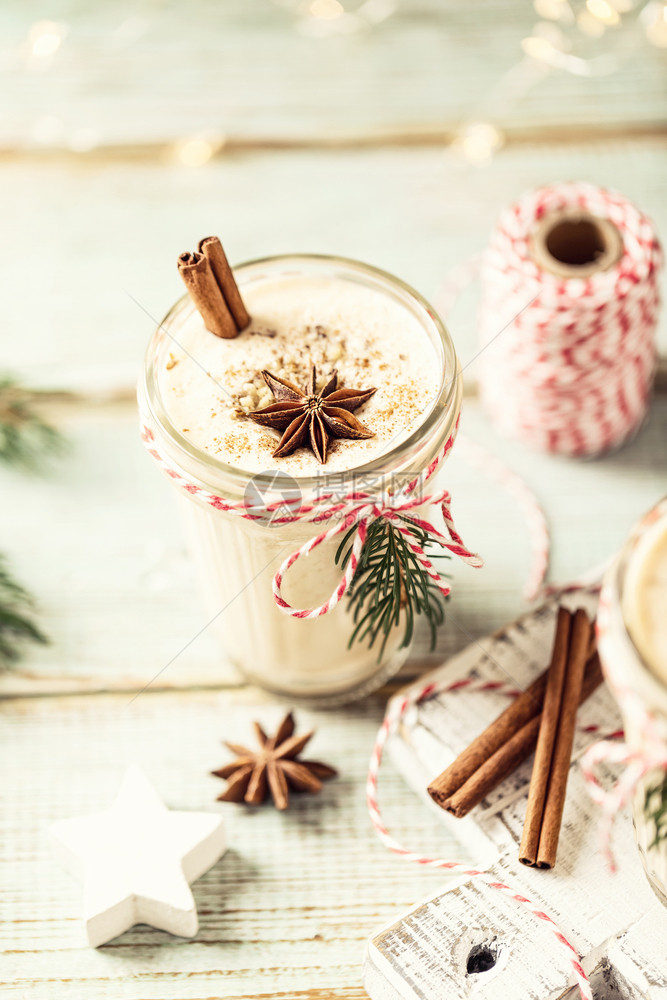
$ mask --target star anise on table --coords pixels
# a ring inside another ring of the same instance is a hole
[[[248,415],[258,423],[284,432],[272,457],[282,457],[290,454],[299,447],[309,446],[320,463],[326,463],[329,440],[333,438],[364,439],[372,437],[373,433],[351,413],[368,401],[377,390],[373,388],[362,390],[337,388],[338,378],[336,369],[322,389],[318,391],[316,368],[313,364],[309,384],[303,391],[287,380],[279,378],[264,370],[262,374],[275,399],[273,403]]]
[[[336,770],[321,762],[297,759],[314,734],[313,730],[301,736],[294,736],[295,723],[291,711],[283,720],[274,736],[268,737],[258,722],[253,723],[260,750],[252,750],[235,743],[225,742],[226,746],[237,756],[235,760],[211,774],[229,781],[226,790],[218,797],[218,801],[241,802],[256,805],[262,803],[269,792],[277,809],[284,810],[289,807],[289,790],[315,793],[321,789],[323,781],[337,776]]]

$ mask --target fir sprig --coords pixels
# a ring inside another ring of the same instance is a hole
[[[655,836],[649,848],[659,847],[662,842],[667,841],[667,774],[664,779],[656,785],[648,788],[646,792],[644,808],[647,819],[652,819],[655,825]]]
[[[33,607],[33,600],[26,590],[13,578],[7,567],[6,560],[0,555],[0,667],[7,667],[20,658],[24,641],[46,643],[47,639],[30,618]]]
[[[404,620],[404,628],[401,649],[411,642],[417,616],[423,615],[429,626],[431,638],[431,649],[435,647],[438,627],[444,622],[444,596],[425,571],[408,545],[402,532],[392,523],[384,519],[378,519],[369,526],[357,569],[351,585],[349,600],[355,626],[349,641],[350,646],[356,641],[367,641],[370,648],[382,636],[378,659],[382,657],[390,632]],[[357,528],[355,524],[344,536],[336,554],[336,563],[345,566],[349,560]],[[403,515],[397,515],[406,525],[420,547],[424,548],[434,541],[428,532]],[[445,553],[434,553],[431,558],[446,558]]]
[[[0,376],[0,461],[31,471],[37,470],[41,461],[48,453],[63,451],[64,440],[60,432],[43,419],[35,410],[35,404],[45,394],[37,390],[27,389],[10,376]]]

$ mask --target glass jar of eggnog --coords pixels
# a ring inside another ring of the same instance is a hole
[[[234,339],[220,339],[209,332],[187,296],[175,304],[149,343],[139,399],[143,422],[176,483],[208,615],[221,637],[227,656],[249,679],[278,694],[329,703],[362,696],[398,670],[408,655],[401,624],[392,629],[380,658],[377,647],[350,640],[355,625],[346,598],[326,614],[309,620],[292,617],[276,607],[271,580],[287,556],[332,524],[285,518],[291,504],[331,495],[331,503],[359,488],[383,496],[429,465],[455,430],[461,404],[462,384],[454,347],[442,321],[418,293],[393,276],[366,265],[342,258],[307,255],[274,257],[242,264],[233,271],[252,322]],[[281,433],[252,421],[248,414],[274,401],[260,372],[264,370],[305,388],[314,365],[321,385],[337,370],[340,387],[377,390],[354,414],[373,435],[364,439],[332,439],[325,465],[306,446],[282,457],[273,457]],[[318,546],[286,572],[282,594],[293,607],[311,609],[326,601],[341,579],[342,569],[334,560],[342,535]],[[252,509],[253,520],[206,503],[200,490]]]
[[[605,576],[598,619],[599,647],[603,668],[623,715],[625,738],[631,749],[667,762],[667,496],[635,526],[620,554]],[[648,879],[657,895],[667,906],[667,769],[658,766],[639,781],[633,800],[633,819],[638,846]]]

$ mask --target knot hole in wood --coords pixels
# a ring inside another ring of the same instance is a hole
[[[467,974],[474,975],[490,971],[495,967],[501,950],[494,937],[492,941],[479,944],[473,946],[467,956],[466,968]]]

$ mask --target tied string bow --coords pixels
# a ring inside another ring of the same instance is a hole
[[[341,498],[332,492],[321,494],[306,502],[300,497],[283,499],[264,504],[260,510],[255,502],[234,502],[211,492],[194,482],[166,457],[148,420],[142,422],[142,438],[150,454],[173,481],[193,497],[217,510],[266,524],[268,514],[271,525],[287,524],[302,520],[317,524],[337,519],[334,525],[314,536],[285,559],[274,576],[272,586],[275,603],[284,613],[297,618],[316,618],[331,611],[347,592],[355,574],[370,525],[376,520],[384,519],[398,530],[423,569],[444,596],[448,596],[451,589],[446,581],[441,577],[410,529],[411,525],[421,529],[446,550],[476,568],[483,566],[483,560],[465,546],[455,527],[451,511],[451,495],[445,490],[427,496],[417,492],[419,485],[427,482],[441,466],[453,446],[458,430],[459,420],[442,448],[422,474],[416,476],[400,489],[380,502],[376,493],[353,490]],[[310,609],[295,608],[281,595],[285,574],[302,556],[306,556],[318,546],[356,525],[357,530],[348,561],[339,583],[327,601],[318,607]],[[444,534],[428,521],[410,512],[427,505],[440,506],[448,535]]]
[[[311,619],[328,613],[337,605],[349,589],[357,569],[362,550],[366,541],[370,524],[383,518],[400,532],[421,566],[445,597],[450,594],[451,589],[448,583],[441,577],[410,529],[410,523],[424,530],[445,549],[476,569],[484,565],[481,557],[467,549],[455,528],[451,510],[451,496],[447,490],[428,496],[412,497],[417,481],[413,481],[382,504],[372,500],[345,508],[342,504],[326,513],[330,516],[339,514],[339,521],[329,529],[311,538],[283,561],[273,579],[273,593],[276,604],[283,612],[296,618]],[[354,524],[358,526],[347,564],[340,581],[328,599],[318,607],[307,609],[294,608],[282,595],[282,587],[285,574],[302,556],[306,556],[317,547],[351,528]],[[428,521],[409,512],[426,505],[439,505],[448,533],[448,538]],[[326,515],[323,511],[317,519],[323,519]]]
[[[310,539],[284,560],[275,575],[272,584],[274,599],[281,611],[293,617],[304,619],[316,618],[328,613],[337,605],[349,589],[359,564],[360,556],[366,541],[370,524],[382,518],[399,530],[419,563],[444,596],[448,596],[452,590],[440,575],[409,528],[409,522],[421,528],[443,547],[475,568],[483,567],[483,559],[467,548],[455,528],[451,510],[451,496],[447,490],[428,496],[416,495],[417,487],[431,478],[452,448],[458,431],[460,414],[453,431],[448,438],[442,450],[432,461],[421,476],[416,476],[394,494],[390,494],[382,504],[372,493],[351,493],[340,503],[320,511],[311,519],[316,522],[338,516],[338,523]],[[285,574],[302,556],[306,556],[317,547],[351,528],[356,522],[357,530],[346,566],[340,581],[328,599],[318,607],[307,609],[294,608],[282,595],[282,587]],[[408,512],[426,505],[440,505],[449,538],[429,522]]]

